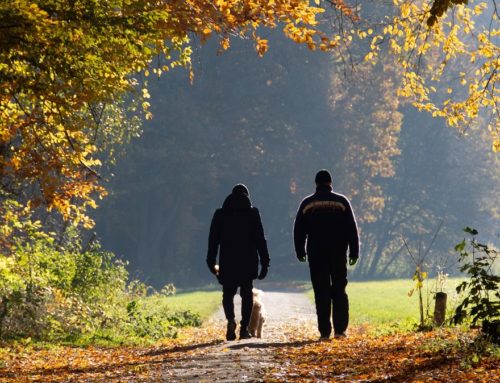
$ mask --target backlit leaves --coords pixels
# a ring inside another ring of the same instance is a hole
[[[230,48],[230,37],[253,38],[259,56],[268,50],[268,41],[257,34],[258,29],[282,26],[286,35],[295,41],[307,44],[311,48],[329,49],[332,45],[324,33],[317,28],[316,15],[324,11],[304,0],[272,1],[263,0],[161,1],[154,2],[139,0],[97,2],[92,0],[53,0],[49,1],[7,0],[0,4],[0,177],[9,192],[19,194],[21,190],[29,190],[26,197],[32,207],[44,206],[88,227],[93,224],[86,214],[86,208],[96,206],[96,198],[102,198],[106,193],[100,182],[99,168],[114,161],[118,147],[139,133],[140,117],[151,118],[148,88],[137,80],[136,74],[142,71],[147,78],[152,71],[157,77],[178,66],[187,68],[192,80],[190,36],[197,35],[203,42],[212,35],[218,35],[222,51]],[[131,105],[127,99],[132,92],[134,101]]]
[[[381,55],[387,55],[386,46],[390,49],[389,53],[397,66],[401,69],[401,82],[398,95],[412,102],[417,108],[443,120],[450,126],[458,129],[463,133],[479,127],[485,130],[491,138],[493,152],[500,151],[500,99],[498,87],[500,60],[500,49],[499,44],[500,29],[498,7],[495,0],[479,0],[467,2],[460,0],[425,0],[416,2],[407,0],[394,0],[392,5],[385,8],[382,2],[368,5],[360,4],[352,8],[362,16],[347,20],[331,15],[339,44],[351,53],[354,46],[363,52],[361,58],[351,57],[350,67],[363,60],[374,64]],[[384,16],[368,15],[373,10],[381,9]],[[362,50],[369,42],[369,50]],[[349,58],[345,58],[342,62],[348,62]]]
[[[488,128],[494,152],[500,150],[498,70],[500,64],[498,11],[493,1],[464,4],[459,1],[422,1],[394,0],[395,15],[388,13],[386,19],[372,24],[361,17],[359,5],[340,0],[327,2],[299,0],[193,0],[155,1],[137,0],[96,2],[92,0],[53,0],[49,1],[7,0],[0,3],[0,176],[5,187],[13,193],[29,190],[25,195],[33,206],[45,206],[87,226],[93,224],[85,212],[87,207],[95,207],[96,199],[106,194],[100,183],[99,167],[112,163],[118,146],[138,134],[140,117],[151,118],[149,95],[135,75],[141,71],[146,76],[159,76],[175,67],[186,67],[192,82],[194,74],[191,67],[192,37],[196,36],[202,43],[212,36],[218,39],[221,51],[229,49],[233,38],[253,39],[258,55],[264,55],[269,48],[269,40],[262,35],[263,30],[280,28],[287,37],[314,50],[347,52],[354,42],[369,42],[369,50],[363,56],[368,63],[377,60],[382,44],[387,44],[403,70],[399,95],[410,99],[415,106],[445,120],[447,124],[463,131],[477,123]],[[132,92],[136,103],[130,106],[125,100]],[[341,22],[327,24],[332,14]]]
[[[396,55],[404,71],[399,95],[410,99],[416,107],[444,119],[448,125],[464,132],[469,128],[478,125],[486,127],[491,134],[493,151],[497,151],[500,144],[500,104],[499,91],[496,85],[499,79],[500,49],[498,45],[499,23],[493,2],[470,2],[467,6],[458,0],[452,8],[450,2],[408,2],[404,0],[394,0],[400,11],[382,31],[378,38],[388,40],[392,53]],[[377,54],[378,46],[372,46],[372,53]],[[439,3],[441,8],[436,8]]]

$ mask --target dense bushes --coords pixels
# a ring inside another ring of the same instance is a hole
[[[78,231],[70,226],[57,241],[54,233],[43,232],[41,223],[28,218],[14,222],[8,232],[5,225],[1,227],[3,235],[9,234],[9,246],[4,246],[0,255],[0,339],[29,338],[54,341],[79,341],[104,339],[114,341],[125,339],[129,340],[152,339],[176,336],[178,327],[201,324],[199,317],[189,312],[172,312],[163,305],[159,309],[143,304],[148,294],[167,295],[176,291],[170,285],[157,293],[139,281],[127,282],[128,276],[125,263],[115,258],[113,254],[102,250],[98,242],[94,241],[83,246]]]

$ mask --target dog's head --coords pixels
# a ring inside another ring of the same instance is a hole
[[[259,289],[253,288],[253,291],[252,289],[254,299],[259,299],[264,295],[263,291]]]

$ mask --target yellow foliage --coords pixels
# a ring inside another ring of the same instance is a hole
[[[313,50],[331,51],[340,47],[344,50],[361,39],[371,38],[370,50],[362,56],[373,65],[379,58],[380,45],[385,41],[401,68],[402,78],[398,95],[409,99],[419,108],[445,120],[451,126],[462,129],[470,125],[480,116],[488,121],[493,151],[499,152],[500,101],[498,88],[500,57],[498,18],[486,2],[479,0],[453,6],[454,12],[439,11],[430,23],[429,14],[436,2],[428,1],[393,0],[400,13],[388,17],[383,24],[356,23],[361,20],[355,9],[342,0],[327,2],[303,0],[188,0],[180,1],[114,0],[78,5],[69,0],[5,0],[0,3],[0,143],[5,150],[0,156],[0,176],[19,186],[40,189],[30,201],[33,205],[56,209],[68,219],[92,225],[85,208],[95,206],[95,199],[105,196],[98,172],[102,155],[108,148],[126,141],[127,134],[137,135],[138,127],[133,127],[130,134],[123,131],[128,116],[122,101],[125,95],[135,91],[137,103],[132,109],[147,119],[151,118],[148,89],[135,78],[137,72],[161,74],[179,66],[187,68],[191,82],[193,78],[190,34],[195,35],[204,43],[211,35],[219,40],[221,50],[229,50],[232,36],[253,39],[258,54],[263,56],[269,48],[269,41],[259,36],[259,29],[282,28],[286,37]],[[341,14],[343,22],[352,24],[352,28],[343,26],[328,33],[319,16],[333,7],[335,15]],[[491,23],[477,23],[477,17],[492,14]],[[151,59],[162,56],[163,61],[151,69]],[[454,67],[462,73],[452,81]],[[446,87],[438,86],[441,81],[446,82]],[[471,66],[464,71],[464,62]]]
[[[0,5],[0,146],[10,149],[0,154],[0,177],[19,187],[39,189],[28,202],[33,206],[43,206],[50,210],[57,210],[67,219],[89,226],[93,224],[86,213],[87,207],[96,207],[95,199],[105,196],[98,172],[103,152],[109,162],[113,163],[114,146],[122,144],[132,135],[137,135],[138,128],[129,122],[127,112],[141,113],[146,120],[151,118],[148,87],[140,85],[134,74],[142,71],[147,78],[151,71],[158,76],[172,68],[180,66],[187,68],[192,82],[190,34],[197,35],[202,42],[213,35],[219,39],[221,51],[230,48],[230,36],[254,39],[258,55],[265,55],[269,43],[255,32],[261,28],[275,28],[282,24],[286,36],[313,49],[332,50],[336,43],[320,30],[316,18],[324,9],[310,5],[309,0],[214,0],[159,1],[137,0],[78,3],[68,0],[4,0]],[[133,91],[137,104],[128,111],[124,108],[123,97]],[[150,66],[154,57],[165,57],[160,65]]]
[[[395,4],[400,7],[400,14],[392,18],[378,35],[380,39],[388,41],[391,51],[404,71],[402,83],[397,95],[410,99],[417,108],[430,112],[434,117],[442,117],[450,126],[463,129],[471,125],[481,114],[487,122],[485,127],[497,133],[500,125],[500,99],[494,85],[498,83],[500,63],[500,48],[494,41],[500,21],[492,15],[490,23],[476,23],[476,16],[488,9],[488,4],[483,2],[453,5],[454,12],[438,14],[439,19],[427,21],[429,9],[438,2],[411,2],[404,0],[396,0]],[[371,50],[375,53],[378,47],[372,43]],[[447,86],[437,86],[443,79]],[[492,134],[494,151],[496,136]],[[470,64],[466,71],[463,70],[466,63]],[[460,73],[454,74],[457,69]]]

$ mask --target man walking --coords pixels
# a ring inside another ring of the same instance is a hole
[[[359,255],[359,239],[356,221],[349,201],[345,196],[332,192],[332,179],[330,173],[326,170],[320,170],[315,177],[316,193],[305,198],[301,203],[297,213],[294,225],[294,240],[296,255],[300,262],[306,262],[306,253],[309,263],[311,279],[314,292],[319,331],[322,339],[330,338],[332,327],[329,316],[333,316],[333,325],[335,337],[344,337],[348,324],[349,317],[348,306],[348,298],[346,293],[347,277],[347,248],[349,248],[349,265],[355,265]]]
[[[223,288],[223,306],[226,318],[228,322],[226,336],[227,340],[236,340],[236,327],[234,307],[234,297],[239,287],[242,301],[241,310],[240,339],[246,339],[251,338],[248,328],[253,304],[253,280],[257,278],[263,280],[267,274],[270,260],[259,211],[251,205],[248,189],[244,184],[238,184],[233,189],[231,194],[225,199],[222,208],[216,210],[211,223],[207,257],[206,261],[211,272],[216,275]],[[220,246],[219,264],[217,268],[217,255]],[[259,258],[262,270],[258,273]]]

